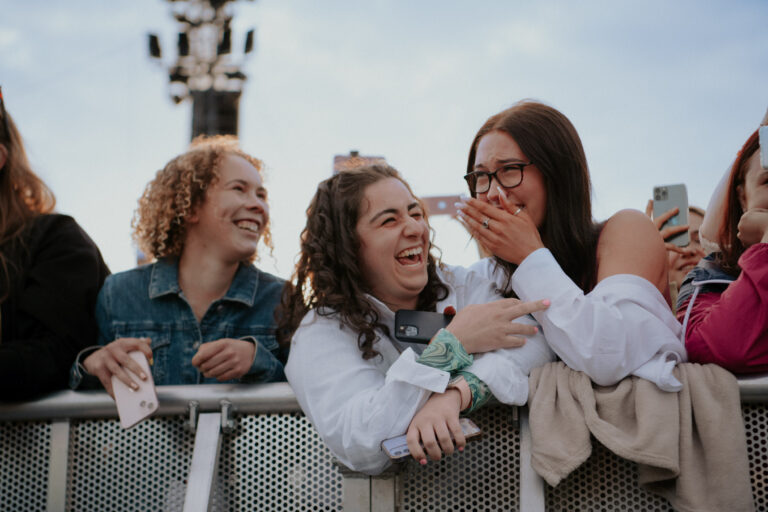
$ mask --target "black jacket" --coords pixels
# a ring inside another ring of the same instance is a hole
[[[0,306],[1,337],[0,342],[0,401],[27,400],[40,394],[67,387],[69,369],[79,350],[96,342],[98,333],[94,314],[96,298],[100,288],[109,272],[96,245],[71,217],[55,214],[38,216],[23,234],[23,245],[14,249],[2,248],[9,264],[10,286],[7,297]]]

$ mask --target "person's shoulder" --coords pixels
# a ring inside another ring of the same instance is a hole
[[[598,251],[602,249],[613,249],[617,246],[632,247],[643,246],[646,250],[654,246],[665,254],[663,242],[656,227],[650,218],[640,211],[631,209],[625,209],[617,212],[605,222],[599,236]]]
[[[112,292],[116,290],[124,290],[128,293],[137,286],[144,288],[148,287],[153,269],[157,263],[150,263],[131,269],[122,271],[109,275],[104,282],[103,290],[106,292]]]
[[[249,265],[248,270],[252,273],[258,284],[258,293],[260,294],[273,295],[278,297],[281,296],[286,283],[284,279],[264,271],[253,265]]]
[[[56,238],[61,239],[66,238],[68,241],[75,242],[81,241],[89,245],[96,246],[93,242],[73,217],[67,215],[55,213],[43,214],[36,216],[32,222],[32,228],[33,236],[39,237],[43,239]]]

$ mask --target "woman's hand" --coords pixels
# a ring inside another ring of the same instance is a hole
[[[738,232],[737,236],[744,246],[747,248],[757,243],[764,243],[768,242],[768,210],[759,208],[753,208],[743,213],[738,224]]]
[[[409,426],[406,437],[408,446],[412,457],[423,465],[427,463],[425,452],[429,455],[430,459],[437,461],[441,459],[441,451],[447,455],[454,454],[454,440],[456,449],[462,452],[466,443],[459,420],[461,397],[459,390],[451,388],[442,393],[434,393],[412,420]]]
[[[517,299],[509,298],[488,303],[471,305],[464,308],[454,317],[446,328],[462,343],[466,352],[470,354],[487,352],[503,348],[514,348],[524,345],[526,340],[523,336],[530,336],[538,333],[538,328],[533,325],[514,322],[519,317],[549,308],[550,300],[544,300],[529,302],[523,302]]]
[[[689,230],[689,225],[667,226],[662,229],[662,226],[671,218],[679,213],[679,208],[675,207],[667,211],[653,219],[653,199],[648,201],[646,208],[646,215],[651,218],[665,243],[665,247],[668,252],[673,252],[678,253],[684,256],[691,257],[696,256],[701,250],[692,249],[687,247],[680,247],[666,241],[676,235],[685,232]]]
[[[502,188],[499,186],[499,195],[503,209],[498,208],[477,199],[469,199],[464,203],[459,203],[459,217],[466,228],[478,242],[495,256],[514,264],[519,264],[531,253],[544,246],[536,226],[525,210],[516,206],[508,200]]]
[[[120,338],[99,349],[86,358],[82,363],[87,372],[97,377],[110,396],[114,398],[111,379],[113,375],[132,389],[137,390],[139,387],[124,369],[128,369],[144,381],[148,378],[140,367],[127,353],[139,350],[144,353],[148,360],[152,362],[152,352],[150,346],[151,338]]]
[[[216,378],[221,381],[239,378],[246,374],[250,369],[254,360],[256,346],[249,341],[237,339],[225,338],[202,344],[193,358],[191,362],[206,378]]]

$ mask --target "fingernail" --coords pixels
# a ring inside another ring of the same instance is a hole
[[[463,447],[458,447],[458,451],[461,452],[465,451],[464,450],[464,447],[462,446]]]
[[[500,193],[498,194],[506,200],[507,198],[507,196],[505,192],[502,188],[501,186],[497,185],[496,187],[498,192]]]
[[[461,200],[461,201],[465,202],[469,201],[470,198],[471,197],[463,193],[459,195],[459,197]]]
[[[542,302],[545,306],[549,306],[551,303],[552,302],[548,299],[544,299]]]
[[[533,329],[534,329],[534,333],[538,333],[539,331],[538,327],[534,326]]]
[[[148,361],[150,366],[152,366],[154,361],[153,358],[154,357],[150,357]]]
[[[427,459],[424,459],[424,458],[419,461],[420,465],[422,465],[422,466],[427,464]]]
[[[465,219],[466,217],[463,211],[462,210],[458,210],[457,214],[460,218]]]
[[[142,380],[146,380],[147,378],[146,374],[143,373],[143,371],[140,375],[140,376]]]
[[[138,385],[136,383],[132,382],[131,384],[131,388],[135,390],[138,390]]]
[[[455,202],[454,205],[457,209],[461,209],[460,210],[466,206],[466,203],[464,202]]]

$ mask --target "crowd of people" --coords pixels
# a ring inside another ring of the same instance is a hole
[[[0,95],[0,400],[25,400],[69,385],[75,389],[102,387],[112,395],[112,376],[135,388],[129,369],[142,380],[148,377],[128,354],[137,350],[147,355],[156,385],[289,381],[302,408],[332,452],[349,467],[375,475],[391,463],[380,447],[383,440],[405,433],[412,456],[422,464],[465,449],[459,417],[494,401],[522,406],[529,399],[529,375],[536,368],[558,360],[572,370],[585,373],[596,386],[612,386],[631,376],[652,382],[662,392],[677,393],[683,386],[674,369],[683,362],[714,363],[736,373],[768,371],[768,174],[761,164],[758,131],[752,132],[714,194],[706,212],[691,206],[688,225],[670,228],[663,225],[677,210],[652,219],[637,210],[621,210],[603,222],[595,222],[591,209],[591,186],[586,156],[575,128],[561,111],[528,99],[488,118],[470,143],[465,179],[470,197],[458,204],[460,222],[490,256],[465,269],[442,262],[434,255],[427,210],[398,171],[382,163],[343,171],[320,183],[307,211],[298,261],[289,282],[269,274],[253,265],[260,241],[271,248],[268,196],[258,159],[244,152],[233,137],[202,137],[158,172],[140,199],[133,223],[135,243],[154,263],[110,276],[96,246],[72,218],[54,213],[54,195],[31,169],[19,132]],[[428,344],[410,343],[396,338],[393,320],[398,309],[444,313],[449,319]],[[691,243],[682,248],[664,241],[682,230],[689,230]]]

